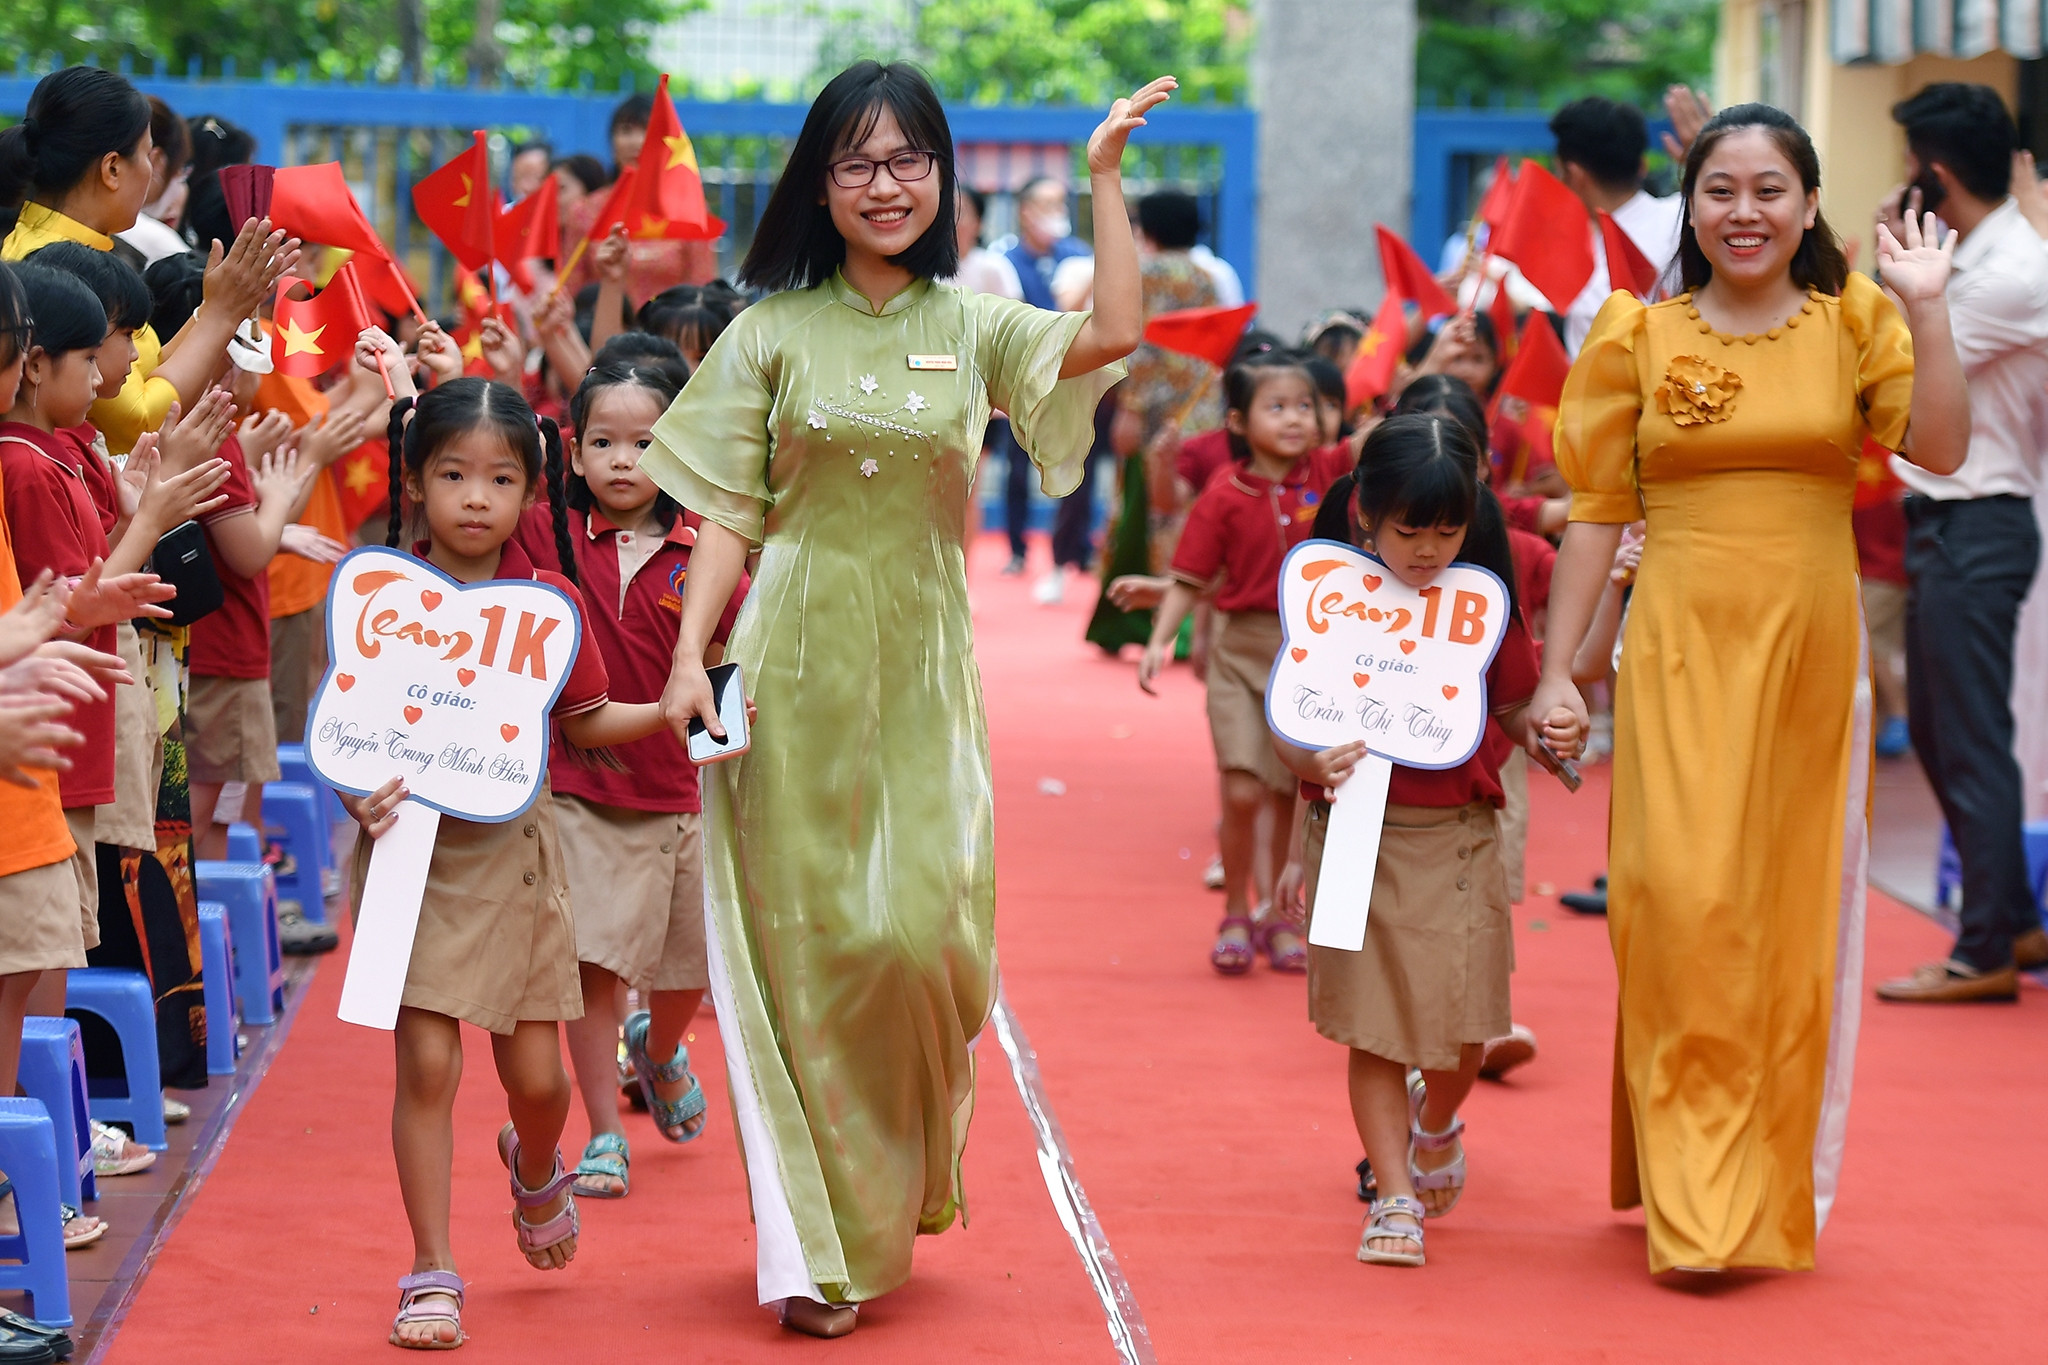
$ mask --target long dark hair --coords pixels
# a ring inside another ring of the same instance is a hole
[[[390,505],[386,546],[398,547],[401,535],[404,474],[420,475],[436,451],[476,429],[490,429],[519,457],[530,488],[545,478],[548,495],[555,508],[555,543],[563,575],[573,582],[578,580],[562,508],[561,436],[552,419],[538,419],[519,390],[498,382],[464,376],[440,385],[417,399],[401,399],[393,404],[387,431]]]
[[[1355,504],[1359,524],[1376,527],[1394,519],[1411,526],[1465,526],[1468,532],[1456,560],[1491,570],[1505,586],[1511,620],[1520,617],[1515,569],[1504,516],[1496,498],[1478,479],[1484,459],[1483,448],[1461,422],[1441,414],[1413,414],[1388,417],[1366,437],[1353,477],[1353,498],[1340,498],[1333,487],[1324,504]],[[1323,529],[1319,515],[1316,534]]]
[[[32,322],[26,296],[12,263],[0,262],[0,345],[4,345],[4,350],[0,350],[0,368],[12,366],[16,359],[32,344]]]
[[[909,63],[865,60],[850,66],[830,81],[812,104],[780,178],[767,203],[738,278],[743,285],[768,292],[814,287],[826,281],[845,259],[845,243],[831,219],[829,206],[822,202],[830,163],[841,151],[865,142],[885,110],[893,116],[911,148],[934,153],[940,182],[935,220],[921,237],[889,262],[927,280],[957,274],[954,143],[942,104],[924,71]]]
[[[1685,161],[1681,192],[1685,208],[1676,260],[1681,290],[1696,291],[1712,279],[1712,267],[1697,240],[1692,217],[1692,202],[1702,167],[1718,143],[1732,133],[1749,128],[1760,128],[1792,165],[1805,192],[1816,192],[1821,188],[1820,163],[1808,133],[1788,114],[1768,104],[1752,103],[1729,107],[1714,115],[1695,138]],[[1805,230],[1788,269],[1792,279],[1799,287],[1839,296],[1850,270],[1838,236],[1817,208],[1814,226]]]
[[[151,294],[141,275],[112,252],[103,252],[79,242],[58,241],[30,253],[23,262],[59,271],[78,277],[100,300],[109,329],[137,330],[150,323],[153,307]]]
[[[1269,380],[1281,374],[1292,374],[1308,385],[1312,394],[1316,391],[1315,381],[1302,356],[1294,352],[1276,350],[1256,352],[1236,361],[1224,372],[1223,384],[1226,412],[1248,413],[1260,388]],[[1253,456],[1247,438],[1228,429],[1226,421],[1226,437],[1231,458],[1241,464]]]
[[[98,349],[107,336],[106,313],[90,287],[76,275],[43,264],[21,263],[14,268],[24,297],[25,312],[32,320],[32,334],[29,345],[55,357],[78,351]]]
[[[671,370],[665,365],[636,366],[624,363],[598,364],[588,371],[570,401],[568,415],[580,447],[586,431],[588,414],[598,395],[610,389],[629,386],[645,388],[659,399],[664,411],[681,392]],[[568,531],[566,509],[572,509],[588,515],[595,504],[586,478],[571,477],[560,466],[560,447],[550,449],[549,459],[552,463],[547,473],[558,544],[566,545],[573,539]],[[683,508],[666,492],[658,489],[652,510],[665,535],[672,529]]]
[[[131,154],[150,127],[151,108],[144,96],[123,76],[97,67],[71,66],[42,77],[32,92],[22,121],[0,133],[0,205],[17,206],[33,192],[37,202],[49,206],[82,181],[105,154]]]

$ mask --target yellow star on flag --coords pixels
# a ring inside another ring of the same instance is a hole
[[[1359,350],[1361,354],[1367,357],[1371,357],[1375,355],[1385,339],[1384,335],[1375,329],[1368,332],[1360,343]]]
[[[308,333],[301,329],[296,318],[287,318],[279,334],[285,342],[285,358],[300,354],[324,355],[324,350],[318,343],[319,338],[326,328],[325,324]]]
[[[473,361],[481,358],[483,354],[480,333],[463,344],[461,348],[461,353],[466,361]]]
[[[641,238],[658,238],[664,236],[668,225],[668,220],[642,214],[638,228],[634,235]]]
[[[465,174],[460,176],[463,187],[463,192],[461,196],[453,201],[453,206],[466,208],[470,203],[473,185],[472,177]]]
[[[385,480],[385,475],[378,471],[373,460],[350,459],[345,469],[344,482],[350,492],[358,496],[365,496]]]
[[[664,170],[686,165],[692,172],[699,172],[699,166],[692,143],[686,134],[679,132],[676,136],[665,136],[663,140],[668,150],[668,160]]]

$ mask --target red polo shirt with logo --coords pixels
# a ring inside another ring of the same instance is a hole
[[[1214,475],[1192,505],[1170,568],[1173,578],[1203,592],[1214,588],[1214,607],[1224,612],[1278,611],[1280,571],[1286,552],[1309,537],[1322,495],[1354,465],[1349,449],[1340,443],[1312,451],[1297,460],[1284,477],[1277,481],[1252,473],[1249,466],[1227,466]]]
[[[271,670],[268,566],[252,578],[237,574],[228,566],[214,539],[214,528],[231,517],[254,514],[258,504],[251,475],[237,436],[231,431],[216,453],[229,464],[229,477],[220,490],[228,501],[200,520],[206,529],[215,571],[223,590],[222,607],[192,623],[187,661],[192,675],[245,679],[269,679]]]
[[[631,549],[636,535],[613,524],[600,508],[584,513],[570,508],[567,515],[578,576],[586,600],[585,637],[598,643],[616,700],[627,703],[658,702],[666,684],[679,630],[688,559],[701,520],[693,513],[682,513],[658,547],[642,561],[629,582],[622,583],[621,548]],[[674,734],[666,730],[616,749],[626,773],[565,762],[550,768],[552,790],[601,804],[649,812],[696,813],[701,810],[698,774]],[[514,538],[539,565],[559,564],[550,505],[540,500],[524,514]],[[744,575],[726,605],[712,637],[721,645],[729,638],[747,587]]]

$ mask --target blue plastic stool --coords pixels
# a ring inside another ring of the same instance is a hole
[[[261,836],[254,826],[243,822],[229,824],[226,844],[227,860],[238,862],[261,862],[263,850]]]
[[[313,923],[326,923],[324,878],[333,863],[332,828],[325,820],[316,787],[292,782],[271,782],[263,787],[263,810],[266,821],[284,828],[284,846],[291,854],[295,867],[291,875],[277,877],[279,897],[299,901],[304,918]]]
[[[194,867],[199,898],[218,902],[226,908],[235,949],[233,975],[241,1016],[251,1024],[272,1025],[283,1005],[283,968],[278,936],[274,877],[262,863],[198,861]]]
[[[91,1153],[92,1140],[83,1049],[78,1025],[74,1020],[31,1015],[25,1020],[19,1068],[19,1082],[29,1097],[42,1102],[54,1125],[56,1151],[73,1153],[73,1161],[58,1160],[61,1202],[77,1207],[98,1197]]]
[[[282,782],[311,786],[317,794],[322,818],[329,827],[344,822],[349,818],[340,803],[337,793],[318,778],[310,767],[302,744],[283,744],[277,748]]]
[[[27,1291],[31,1301],[31,1316],[48,1326],[65,1327],[73,1325],[63,1242],[61,1175],[55,1130],[50,1116],[39,1099],[0,1097],[0,1169],[11,1179],[21,1233],[0,1238],[0,1256],[22,1264],[0,1264],[0,1290]]]
[[[167,1149],[154,998],[150,982],[142,972],[130,969],[89,967],[70,971],[67,986],[66,1010],[97,1014],[112,1026],[120,1043],[127,1086],[125,1094],[98,1094],[89,1100],[93,1116],[102,1122],[126,1121],[132,1128],[137,1142],[157,1152]]]
[[[234,1074],[240,1051],[239,1020],[234,1007],[233,971],[233,945],[225,907],[215,901],[200,902],[198,910],[202,958],[202,983],[207,1032],[207,1068],[209,1076]]]
[[[2023,838],[2030,890],[2036,906],[2048,912],[2048,821],[2033,821],[2023,826]],[[1935,900],[1937,906],[1959,910],[1959,899],[1961,873],[1960,860],[1945,822],[1939,841]]]

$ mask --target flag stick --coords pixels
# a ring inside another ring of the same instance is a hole
[[[424,326],[428,320],[407,279],[405,273],[392,258],[386,257],[384,264],[390,272],[407,299],[412,314],[420,325]]]
[[[368,324],[370,317],[352,261],[343,265],[336,277],[348,294],[358,321]],[[395,401],[395,391],[381,347],[377,352],[378,368],[389,400]]]
[[[561,292],[589,246],[590,238],[586,237],[578,241],[571,255],[558,271],[556,280],[544,302],[549,303]]]

